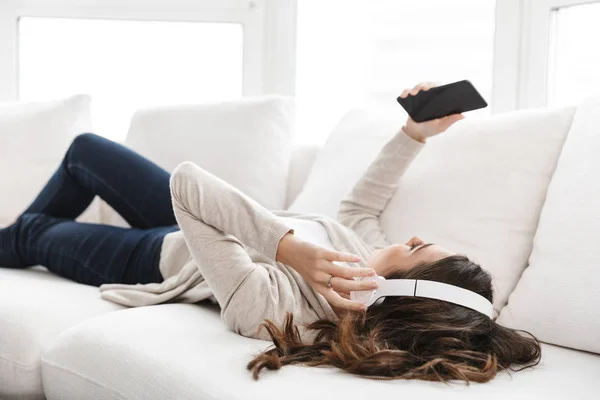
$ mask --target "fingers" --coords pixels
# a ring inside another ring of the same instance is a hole
[[[436,120],[440,127],[442,127],[444,130],[449,128],[452,125],[458,121],[464,119],[464,116],[461,114],[453,114]]]
[[[405,98],[409,95],[414,95],[418,94],[419,91],[426,91],[436,86],[436,84],[432,82],[424,82],[418,84],[414,87],[411,89],[405,89],[400,96],[401,98]]]
[[[368,308],[363,304],[356,302],[350,300],[337,293],[332,289],[328,289],[325,293],[321,293],[326,299],[329,303],[336,307],[345,309],[353,311],[364,311]]]
[[[330,261],[351,262],[358,262],[362,259],[357,255],[346,253],[331,251],[327,251],[325,255],[324,255],[326,259]]]
[[[370,277],[376,275],[376,271],[370,268],[352,267],[331,263],[323,269],[325,272],[331,276],[344,278],[347,279],[352,279],[356,277]]]
[[[448,116],[450,123],[451,124],[452,124],[460,120],[464,119],[464,115],[462,114],[455,114]]]
[[[350,295],[346,293],[341,293],[340,291],[338,294],[343,298],[349,300],[351,299]]]
[[[345,293],[349,293],[353,291],[359,291],[374,290],[378,288],[377,282],[370,279],[364,280],[345,279],[335,276],[331,280],[332,289],[338,292]]]
[[[413,89],[410,90],[410,94],[412,95],[416,95],[420,90],[426,91],[435,86],[432,82],[425,82],[417,84]]]

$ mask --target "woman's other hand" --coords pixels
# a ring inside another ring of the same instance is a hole
[[[332,251],[315,245],[309,242],[299,239],[292,234],[288,233],[280,240],[275,261],[281,262],[291,267],[300,274],[313,289],[320,294],[334,307],[357,311],[362,311],[366,309],[365,305],[349,300],[349,293],[353,291],[370,290],[378,288],[376,282],[370,281],[353,280],[354,277],[375,276],[375,271],[369,268],[351,267],[339,265],[333,262],[360,262],[360,256]]]
[[[408,117],[406,124],[403,129],[407,135],[420,142],[425,143],[428,138],[434,136],[443,132],[456,122],[464,118],[463,114],[454,114],[445,117],[420,123],[415,122],[412,118]],[[400,97],[405,98],[409,95],[415,95],[421,91],[426,91],[436,86],[435,84],[428,82],[426,83],[421,83],[410,89],[405,89],[402,93]]]

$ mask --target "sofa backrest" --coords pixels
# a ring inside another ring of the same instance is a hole
[[[574,114],[574,108],[530,110],[478,118],[468,118],[458,123],[447,132],[431,140],[398,183],[398,188],[381,216],[383,230],[392,243],[404,242],[416,235],[470,257],[481,264],[494,278],[495,299],[494,303],[496,314],[502,308],[526,266],[546,192]],[[347,115],[339,124],[319,154],[302,191],[290,207],[291,211],[317,213],[335,217],[340,203],[388,139],[399,132],[402,123],[395,114],[388,117],[362,110],[355,110]]]
[[[286,194],[286,210],[293,203],[304,186],[319,152],[322,148],[321,146],[313,145],[298,145],[293,147],[290,162]]]
[[[125,144],[170,172],[181,162],[191,161],[239,189],[269,209],[284,209],[286,205],[289,169],[292,150],[294,103],[292,99],[280,96],[259,96],[229,102],[149,108],[140,110],[133,116]],[[100,222],[120,226],[127,226],[126,222],[103,202],[100,207]]]
[[[211,104],[153,108],[138,111],[133,117],[126,141],[129,146],[170,172],[182,161],[191,161],[241,190],[262,205],[270,209],[284,209],[288,172],[292,146],[294,104],[291,99],[279,96],[247,97],[238,101]]]

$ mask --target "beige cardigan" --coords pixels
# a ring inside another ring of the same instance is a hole
[[[268,318],[280,327],[287,313],[292,313],[299,324],[307,324],[320,319],[337,320],[336,315],[327,301],[312,289],[297,272],[287,265],[274,261],[279,241],[290,229],[277,216],[283,216],[313,220],[324,226],[336,250],[361,255],[359,266],[366,267],[366,260],[375,248],[382,248],[389,244],[380,226],[379,217],[396,189],[399,180],[423,145],[401,131],[388,142],[360,180],[341,204],[337,221],[323,216],[293,213],[285,211],[272,212],[266,209],[230,185],[190,162],[184,162],[177,167],[171,177],[171,193],[175,214],[181,231],[169,234],[163,243],[161,257],[161,271],[165,279],[162,283],[129,285],[121,284],[104,284],[100,288],[102,298],[127,306],[143,306],[171,302],[195,303],[207,299],[216,300],[220,306],[222,318],[229,328],[244,336],[268,339],[264,330],[258,331],[260,324]],[[305,340],[309,340],[303,328],[299,330]]]

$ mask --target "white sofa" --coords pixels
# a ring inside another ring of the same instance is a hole
[[[560,209],[560,202],[549,196],[568,196],[554,179],[558,174],[564,182],[581,181],[581,170],[573,178],[562,161],[577,162],[577,157],[565,156],[563,146],[592,146],[573,142],[582,132],[573,132],[573,117],[585,134],[591,126],[582,122],[600,110],[597,100],[582,110],[569,109],[519,113],[475,121],[451,134],[423,154],[399,189],[399,199],[393,199],[384,225],[393,239],[406,235],[400,224],[473,256],[494,269],[500,301],[494,302],[501,321],[518,328],[526,328],[544,340],[542,362],[535,368],[510,374],[503,371],[491,383],[466,385],[416,381],[379,381],[360,378],[325,368],[286,367],[277,372],[266,372],[255,382],[245,367],[251,357],[271,344],[230,333],[220,320],[218,307],[211,305],[169,304],[129,310],[101,299],[97,288],[73,283],[47,272],[42,266],[20,271],[0,268],[0,399],[98,400],[107,399],[301,399],[397,397],[463,399],[596,399],[600,394],[600,355],[594,344],[600,341],[600,311],[590,315],[590,309],[600,310],[600,268],[600,245],[587,249],[592,255],[571,255],[575,265],[564,266],[573,277],[583,264],[587,275],[574,281],[566,276],[556,288],[561,291],[562,309],[544,311],[545,293],[536,293],[536,287],[521,287],[520,279],[537,280],[526,275],[541,270],[544,277],[543,254],[536,254],[536,245],[546,250],[539,229],[561,230],[545,207],[547,200]],[[317,212],[330,213],[334,204],[398,125],[398,118],[380,118],[368,113],[352,111],[340,124],[324,148],[296,146],[291,154],[282,153],[289,161],[285,206],[294,209],[312,208]],[[127,143],[147,154],[163,165],[178,161],[179,156],[165,147],[188,148],[180,143],[151,134],[145,144],[139,127],[153,131],[157,124],[146,124],[154,110],[135,117]],[[89,218],[107,223],[122,223],[104,204],[96,203],[96,213]],[[582,211],[590,225],[581,234],[593,235],[600,222],[597,205]],[[202,151],[221,152],[222,161],[245,170],[248,165],[238,164],[209,140]],[[584,162],[597,182],[589,181],[592,187],[600,186],[600,165],[591,160]],[[497,135],[505,135],[516,151],[505,154]],[[344,165],[345,176],[340,176],[331,164]],[[536,264],[522,271],[533,252]],[[458,230],[465,230],[466,240],[455,239]],[[219,157],[213,159],[215,174],[219,174]],[[497,212],[503,212],[511,223],[505,225]],[[403,214],[397,207],[414,209],[413,214]],[[473,175],[483,171],[494,182]],[[414,227],[413,218],[424,225],[423,231]],[[402,204],[409,193],[415,204]],[[485,132],[467,138],[465,131]],[[480,196],[476,205],[467,203],[474,196]],[[585,137],[600,136],[598,129]],[[508,295],[519,293],[518,302]],[[223,122],[211,121],[213,129]],[[161,154],[168,154],[169,159],[160,160]],[[572,310],[570,297],[577,300]],[[477,192],[467,192],[475,184]],[[236,145],[224,140],[224,146]],[[573,200],[568,206],[578,208]],[[521,134],[522,141],[512,136]],[[540,302],[540,307],[527,308]]]

